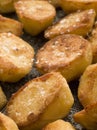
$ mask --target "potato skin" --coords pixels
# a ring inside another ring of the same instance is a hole
[[[90,64],[91,64],[92,60],[92,50],[90,42],[89,42],[80,36],[71,34],[67,34],[65,35],[61,35],[54,38],[49,41],[37,52],[36,57],[36,66],[41,73],[45,73],[53,71],[57,71],[61,72],[61,74],[65,77],[68,82],[79,77],[84,71],[86,67]]]
[[[25,31],[33,36],[35,36],[39,34],[40,32],[44,31],[47,27],[51,25],[55,17],[56,13],[56,11],[54,7],[50,4],[49,3],[48,1],[38,1],[40,0],[35,1],[31,0],[23,0],[25,1],[20,1],[15,3],[15,6],[16,12],[20,21],[23,23],[24,29]]]
[[[80,11],[78,11],[74,13],[70,14],[66,16],[62,19],[53,25],[49,27],[47,27],[49,28],[45,30],[45,35],[44,33],[45,38],[51,39],[55,37],[56,36],[63,34],[77,34],[83,36],[89,35],[88,34],[91,30],[93,26],[95,18],[96,15],[95,10],[91,9],[90,10]]]

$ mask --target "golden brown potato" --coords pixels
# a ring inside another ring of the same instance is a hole
[[[13,120],[2,113],[0,111],[0,130],[19,130],[16,124]]]
[[[83,106],[86,107],[88,105],[89,105],[94,102],[97,102],[97,64],[92,64],[94,65],[89,65],[86,69],[81,77],[78,89],[78,97]]]
[[[15,2],[19,0],[0,0],[0,13],[10,13],[15,11],[14,6],[14,2]]]
[[[22,88],[13,95],[9,101],[8,105],[7,106],[7,115],[13,119],[17,124],[20,128],[22,130],[39,130],[42,128],[48,123],[57,119],[62,118],[67,115],[70,110],[71,106],[72,107],[74,100],[68,85],[66,81],[62,75],[60,73],[56,72],[53,72],[34,79],[25,84]],[[57,110],[56,108],[57,106]]]
[[[75,115],[74,113],[74,120],[78,123],[80,124],[88,130],[96,130],[97,128],[97,102],[88,106],[83,110],[79,112],[78,111]]]
[[[74,12],[75,11],[80,10],[93,9],[97,12],[97,0],[60,0],[60,5],[65,12],[66,13]]]
[[[86,36],[90,31],[91,30],[94,23],[95,18],[96,14],[94,10],[93,9],[89,9],[91,10],[80,11],[73,13],[65,17],[58,22],[52,26],[48,27],[47,31],[46,29],[44,36],[46,36],[44,37],[50,39],[56,36],[63,34],[76,34],[84,36]]]
[[[90,64],[91,64],[92,60],[92,51],[90,43],[86,40],[80,36],[71,34],[66,34],[68,35],[61,35],[54,38],[49,41],[40,49],[36,55],[36,67],[43,73],[45,73],[53,71],[57,71],[61,72],[61,74],[65,77],[67,81],[70,81],[80,76],[84,71],[86,67]]]
[[[13,34],[9,33],[0,33],[0,81],[9,82],[15,82],[19,80],[25,76],[25,75],[29,73],[32,68],[34,54],[34,50],[33,49],[29,44]]]
[[[24,1],[20,1],[15,3],[15,8],[18,16],[21,22],[23,23],[25,31],[34,36],[35,35],[39,34],[41,32],[45,29],[50,25],[51,25],[53,21],[56,14],[55,8],[50,4],[48,3],[50,2],[45,1],[41,1],[37,0],[37,1],[30,0],[26,0]]]
[[[97,63],[97,22],[96,22],[91,34],[91,35],[88,40],[90,41],[92,45],[93,55],[93,63]]]
[[[1,87],[0,88],[0,110],[4,107],[7,102],[6,96],[5,95]]]
[[[57,120],[54,122],[50,123],[41,130],[75,130],[75,128],[68,122],[66,122],[60,119],[61,120]]]
[[[1,14],[0,17],[0,33],[6,32],[10,32],[18,36],[20,36],[22,33],[23,27],[21,23],[15,20],[5,17],[4,18]]]

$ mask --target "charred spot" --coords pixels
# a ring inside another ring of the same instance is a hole
[[[35,122],[38,118],[38,116],[33,113],[30,113],[27,118],[30,122],[31,121]]]
[[[18,47],[17,49],[16,47],[15,51],[19,51]]]

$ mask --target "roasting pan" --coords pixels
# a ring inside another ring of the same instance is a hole
[[[32,79],[41,75],[37,70],[35,67],[34,65],[30,73],[18,82],[16,83],[10,83],[0,82],[0,86],[1,85],[3,90],[5,93],[8,100],[9,100],[9,99],[13,93],[14,93],[24,84],[28,81]],[[83,109],[83,108],[80,103],[77,96],[77,92],[79,80],[78,78],[76,81],[73,81],[69,83],[70,87],[71,90],[74,97],[74,104],[72,108],[71,109],[71,110],[67,116],[67,117],[64,118],[65,121],[68,121],[73,124],[73,125],[76,129],[77,130],[86,130],[80,126],[80,125],[75,122],[74,121],[72,115],[73,117],[73,114]],[[25,32],[24,32],[22,36],[20,37],[24,40],[27,41],[30,45],[34,47],[35,53],[37,53],[37,50],[43,46],[47,40],[44,38],[43,33],[43,32],[37,36],[33,37]],[[55,22],[59,20],[60,19],[65,16],[65,14],[61,9],[57,9],[57,15],[55,19]],[[7,14],[5,15],[4,13],[4,16],[15,19],[17,19],[17,17],[15,13],[10,13],[12,14]],[[4,112],[6,108],[6,106],[0,111]]]

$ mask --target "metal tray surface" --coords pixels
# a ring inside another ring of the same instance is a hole
[[[24,84],[31,79],[35,78],[36,77],[40,76],[40,74],[35,67],[34,65],[30,73],[18,82],[16,83],[10,83],[0,82],[0,84],[6,95],[8,100],[9,100],[9,99],[13,93],[14,93]],[[79,83],[78,80],[80,79],[75,80],[77,81],[73,81],[69,83],[70,87],[71,90],[74,97],[74,104],[72,108],[71,109],[71,110],[67,116],[67,117],[64,118],[65,121],[68,121],[73,124],[76,129],[77,130],[86,130],[80,126],[80,125],[75,122],[74,121],[72,115],[73,117],[73,114],[81,110],[82,110],[83,107],[81,105],[78,99],[77,95],[78,83]],[[20,37],[29,43],[30,45],[34,47],[35,53],[37,53],[37,50],[44,45],[47,40],[44,38],[43,33],[43,32],[37,36],[34,37],[30,35],[25,32],[24,32],[22,36]],[[60,19],[65,16],[65,14],[61,9],[57,9],[57,15],[55,19],[55,22],[59,20]],[[9,14],[3,15],[10,18],[17,19],[17,17],[15,13],[13,13]],[[6,106],[0,111],[4,112],[6,108]]]

